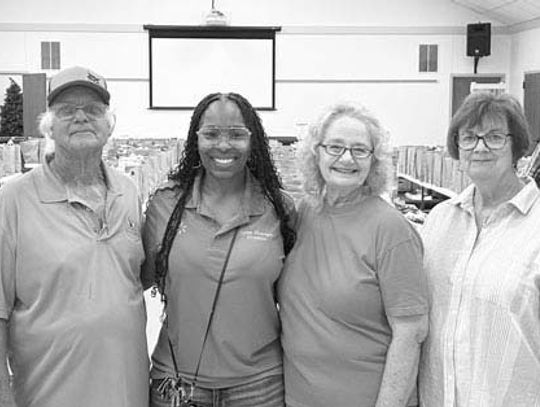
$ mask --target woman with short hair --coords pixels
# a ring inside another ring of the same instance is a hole
[[[473,183],[456,197],[442,203],[432,210],[421,232],[425,246],[425,264],[431,301],[429,336],[424,344],[420,372],[420,389],[421,405],[428,407],[528,407],[540,404],[540,242],[537,237],[540,226],[540,192],[532,178],[519,178],[516,172],[516,163],[529,149],[530,135],[527,123],[519,102],[512,96],[476,93],[467,97],[452,119],[447,137],[447,148]]]

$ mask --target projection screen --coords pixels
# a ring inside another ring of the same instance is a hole
[[[237,92],[246,97],[258,110],[275,110],[275,33],[279,28],[269,27],[157,26],[144,26],[149,32],[149,104],[151,109],[192,109],[205,95],[215,92]]]

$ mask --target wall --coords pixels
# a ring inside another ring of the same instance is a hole
[[[284,107],[284,113],[277,117],[270,117],[272,125],[277,128],[284,123],[288,129],[298,123],[309,122],[322,107],[332,101],[342,99],[358,99],[364,101],[375,112],[391,131],[395,144],[438,144],[443,143],[450,112],[450,73],[473,73],[471,58],[465,57],[465,36],[457,34],[437,35],[381,35],[359,34],[358,35],[310,36],[280,36],[279,50],[280,62],[278,90],[278,105]],[[492,56],[481,61],[479,73],[506,73],[509,68],[510,41],[504,36],[495,36]],[[418,73],[418,46],[421,42],[439,44],[439,73]]]
[[[523,89],[522,85],[525,73],[540,71],[540,28],[534,28],[513,34],[511,38],[512,42],[511,63],[511,85],[510,92],[516,96],[523,102]]]
[[[237,25],[249,25],[366,26],[461,26],[469,22],[478,21],[481,17],[457,5],[450,0],[386,0],[382,1],[364,0],[256,0],[215,0],[216,7],[231,17],[231,23]],[[0,23],[53,23],[76,24],[80,23],[103,24],[175,24],[180,25],[199,24],[212,5],[210,0],[94,0],[87,5],[71,0],[2,0],[0,4]]]
[[[317,116],[323,106],[338,100],[351,99],[364,101],[391,131],[395,144],[442,144],[449,117],[450,74],[472,73],[472,59],[465,56],[465,24],[481,19],[445,0],[421,0],[373,2],[365,0],[311,1],[304,0],[258,1],[256,11],[248,0],[218,1],[218,7],[229,13],[235,25],[280,25],[284,27],[277,37],[276,112],[260,112],[269,135],[297,135]],[[50,7],[37,0],[2,0],[0,12],[0,87],[8,73],[40,72],[40,41],[61,41],[63,67],[76,64],[90,66],[107,77],[118,116],[115,136],[156,137],[184,137],[188,124],[190,111],[148,111],[148,40],[141,24],[197,24],[209,8],[194,0],[164,0],[159,2],[118,0],[113,1],[96,0],[91,9],[74,5],[70,0],[56,0],[55,13],[51,13]],[[479,73],[510,73],[511,39],[506,35],[494,35],[492,39],[492,56],[480,60]],[[418,46],[421,42],[439,44],[439,73],[418,73]],[[31,21],[27,18],[29,9],[33,10]]]

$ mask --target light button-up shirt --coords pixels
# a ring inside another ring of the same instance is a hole
[[[540,406],[540,238],[540,192],[532,179],[527,179],[527,184],[518,194],[497,209],[484,223],[480,230],[476,227],[473,202],[475,187],[471,186],[458,196],[437,206],[430,214],[422,230],[425,247],[425,264],[431,301],[429,338],[424,343],[420,371],[420,405],[427,407],[525,407]]]

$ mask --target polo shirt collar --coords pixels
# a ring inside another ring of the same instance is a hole
[[[246,184],[244,192],[243,203],[244,201],[243,210],[245,216],[259,216],[265,213],[265,198],[261,187],[259,183],[248,169],[246,173]],[[191,196],[186,203],[185,208],[192,209],[196,209],[198,213],[204,214],[201,208],[202,197],[201,194],[202,179],[204,173],[202,169],[196,176],[193,187]]]
[[[35,184],[39,198],[44,203],[50,203],[68,201],[70,197],[68,189],[56,175],[52,171],[50,167],[50,162],[54,156],[53,156],[45,160],[43,164],[35,169],[36,173]],[[107,185],[107,191],[110,196],[122,195],[122,189],[119,182],[118,176],[101,161],[100,165],[105,176],[105,181]]]
[[[525,177],[521,180],[525,182],[525,186],[512,198],[508,202],[508,204],[514,207],[523,215],[528,214],[534,204],[540,197],[540,192],[534,180],[530,177]],[[472,213],[474,210],[474,195],[476,187],[471,183],[462,193],[448,201],[449,203],[460,207]]]

